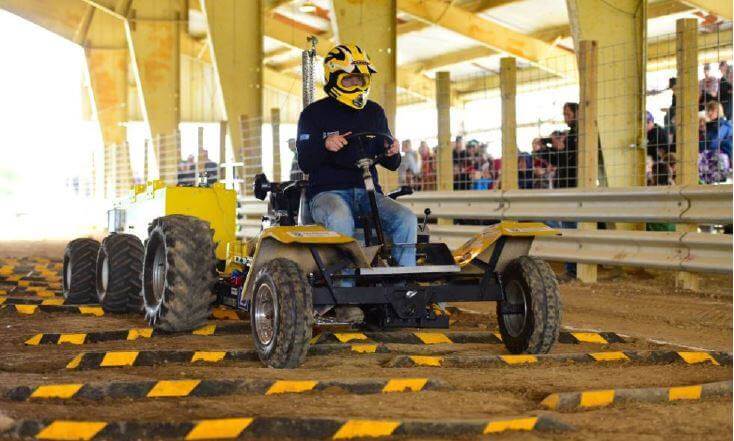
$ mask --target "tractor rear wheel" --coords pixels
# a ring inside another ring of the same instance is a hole
[[[96,303],[97,299],[95,284],[95,274],[96,258],[101,244],[96,240],[88,238],[79,238],[68,243],[65,249],[63,263],[63,271],[62,284],[64,297],[70,303],[77,304],[92,303]]]
[[[284,258],[278,258],[266,263],[258,272],[255,280],[250,312],[251,329],[256,350],[262,362],[271,367],[278,368],[295,368],[302,364],[305,359],[312,335],[313,319],[313,304],[311,287],[302,271],[295,262]]]
[[[215,251],[215,246],[212,239],[213,232],[208,223],[192,216],[178,215],[171,215],[155,219],[149,228],[149,237],[145,246],[142,283],[143,296],[146,317],[155,328],[170,332],[187,331],[202,326],[211,313],[211,306],[215,299],[212,289],[217,277]]]
[[[561,305],[558,284],[554,273],[548,264],[539,258],[528,256],[521,256],[510,262],[503,271],[502,279],[506,300],[497,304],[497,311],[500,333],[504,344],[510,352],[516,354],[523,353],[536,354],[549,352],[559,335],[561,318]]]
[[[128,234],[112,234],[103,240],[97,257],[96,268],[96,289],[100,305],[105,311],[114,313],[139,312],[142,306],[141,288],[142,282],[141,277],[142,273],[144,250],[143,245],[138,237]]]

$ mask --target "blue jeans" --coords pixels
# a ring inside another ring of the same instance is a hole
[[[366,189],[356,189],[338,190],[322,192],[313,197],[310,202],[310,211],[315,222],[324,226],[328,229],[350,237],[354,237],[355,223],[355,217],[370,216],[371,210],[368,195]],[[410,209],[381,194],[377,193],[376,198],[379,213],[384,232],[393,244],[415,244],[417,239],[417,219]],[[397,247],[392,250],[393,257],[400,266],[416,266],[416,253],[414,245],[406,247]]]
[[[565,229],[577,229],[577,223],[572,221],[546,221],[545,224],[552,228]],[[577,266],[575,262],[566,262],[564,266],[567,274],[575,278],[577,274]]]

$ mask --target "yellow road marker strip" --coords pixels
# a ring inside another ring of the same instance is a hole
[[[484,430],[483,434],[498,433],[509,430],[520,431],[528,431],[533,430],[538,419],[539,418],[534,417],[524,418],[499,421],[493,421],[487,424]]]
[[[155,386],[147,393],[147,397],[177,397],[188,396],[194,388],[200,384],[201,380],[162,380],[157,382]]]
[[[508,364],[512,365],[523,364],[528,364],[537,363],[538,361],[537,357],[533,355],[526,355],[520,354],[522,355],[500,355],[501,359]]]
[[[83,353],[75,356],[66,366],[67,369],[74,369],[78,368],[84,356],[84,354]]]
[[[82,314],[87,315],[102,316],[104,315],[104,311],[101,307],[93,306],[81,306],[77,308],[79,308],[79,312]]]
[[[298,393],[313,390],[319,382],[315,381],[310,381],[306,380],[302,381],[298,381],[278,380],[273,383],[266,393],[266,395],[270,395],[286,393]]]
[[[226,351],[196,351],[193,355],[191,361],[192,362],[202,361],[207,362],[218,362],[223,360],[226,354]]]
[[[63,298],[47,298],[49,299],[45,299],[40,303],[43,305],[63,305],[65,301],[65,299]]]
[[[126,340],[136,340],[139,338],[150,338],[153,332],[153,328],[134,328],[129,330]]]
[[[214,334],[216,330],[216,325],[212,324],[210,324],[202,327],[193,331],[192,332],[193,335],[208,336],[210,336]]]
[[[709,362],[715,365],[720,365],[709,353],[703,352],[695,352],[677,351],[678,355],[688,364],[697,364],[702,363]]]
[[[81,388],[84,384],[58,384],[54,385],[46,385],[37,387],[30,396],[30,398],[44,398],[46,399],[51,398],[68,399],[74,396]]]
[[[56,420],[47,426],[36,435],[36,438],[40,439],[63,440],[90,440],[108,425],[104,422],[80,422],[60,420]]]
[[[375,353],[377,350],[378,346],[374,344],[352,344],[350,349],[354,352],[361,353]]]
[[[615,390],[601,390],[597,391],[582,392],[580,399],[580,407],[602,407],[606,406],[610,404],[614,401],[615,394]]]
[[[405,379],[390,379],[387,383],[382,390],[383,393],[400,392],[409,391],[416,392],[421,391],[428,381],[428,378],[407,378]]]
[[[346,343],[350,342],[354,340],[368,340],[368,338],[365,334],[361,333],[333,333],[334,337],[338,339],[342,343]]]
[[[349,420],[344,424],[340,428],[333,436],[332,439],[347,439],[356,438],[377,437],[390,436],[400,425],[400,421],[368,420],[355,419]]]
[[[237,438],[252,422],[254,418],[228,418],[226,419],[217,419],[202,421],[198,422],[186,436],[186,440],[221,439],[228,439]]]
[[[409,357],[412,362],[419,366],[428,366],[439,367],[442,365],[443,357],[439,356],[424,356],[414,355]]]
[[[30,338],[24,342],[27,345],[39,345],[44,334],[40,333],[39,333]]]
[[[76,334],[60,334],[57,344],[69,343],[74,344],[84,344],[85,339],[87,334],[81,333]]]
[[[668,398],[670,401],[683,400],[699,400],[701,397],[702,389],[702,385],[697,385],[693,386],[671,387],[669,390]]]
[[[38,305],[14,305],[17,312],[21,314],[27,315],[31,315],[35,313],[38,308]]]
[[[588,354],[597,361],[629,361],[629,357],[623,352],[619,351],[612,351],[608,352],[596,352]]]
[[[113,352],[106,352],[100,364],[101,367],[111,367],[132,366],[134,363],[139,353],[138,351],[115,351]]]
[[[572,332],[571,334],[580,342],[590,343],[605,344],[609,343],[605,338],[598,333],[578,332]]]
[[[446,343],[450,344],[453,343],[446,335],[442,333],[428,332],[414,332],[413,334],[425,344],[442,344]]]

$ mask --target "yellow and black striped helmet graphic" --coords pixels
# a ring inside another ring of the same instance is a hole
[[[377,72],[365,51],[357,45],[338,45],[329,51],[324,60],[324,89],[328,95],[349,106],[356,109],[362,109],[366,105],[369,92],[372,74]],[[345,76],[361,73],[364,80],[362,84],[351,87],[346,87],[341,83]]]

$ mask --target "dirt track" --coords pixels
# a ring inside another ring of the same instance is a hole
[[[506,439],[570,439],[574,440],[635,439],[730,439],[732,431],[732,396],[695,401],[653,404],[630,403],[591,410],[558,413],[541,409],[540,402],[550,393],[599,389],[691,385],[732,379],[732,366],[718,366],[708,363],[639,364],[631,362],[546,364],[476,368],[422,367],[390,368],[383,365],[395,355],[403,353],[442,354],[505,354],[503,346],[496,344],[385,345],[390,353],[366,354],[348,353],[310,356],[302,369],[283,371],[263,368],[258,362],[250,361],[71,370],[63,367],[82,351],[174,349],[222,350],[251,348],[250,336],[242,333],[232,335],[156,337],[80,345],[71,344],[27,346],[23,342],[35,334],[61,332],[78,333],[137,328],[145,325],[139,316],[93,316],[39,312],[24,317],[6,308],[0,312],[3,333],[0,342],[0,390],[22,385],[177,379],[280,379],[301,380],[376,379],[424,377],[446,381],[451,390],[356,395],[334,387],[323,391],[267,396],[262,393],[204,397],[137,399],[14,401],[0,398],[2,413],[13,419],[60,419],[110,421],[190,421],[205,418],[240,417],[306,417],[444,421],[546,415],[574,427],[573,431],[509,432],[500,436]],[[603,272],[601,283],[591,285],[563,284],[564,326],[615,332],[633,337],[628,343],[596,344],[556,344],[552,353],[569,353],[668,349],[687,350],[676,346],[649,342],[648,338],[709,350],[732,351],[732,306],[731,277],[709,277],[705,279],[706,295],[675,291],[670,274],[655,273],[650,276]],[[478,313],[455,313],[452,330],[482,331],[495,330],[494,304],[466,304],[461,307]],[[451,438],[479,438],[465,433],[453,433]],[[428,434],[410,439],[438,439]]]

